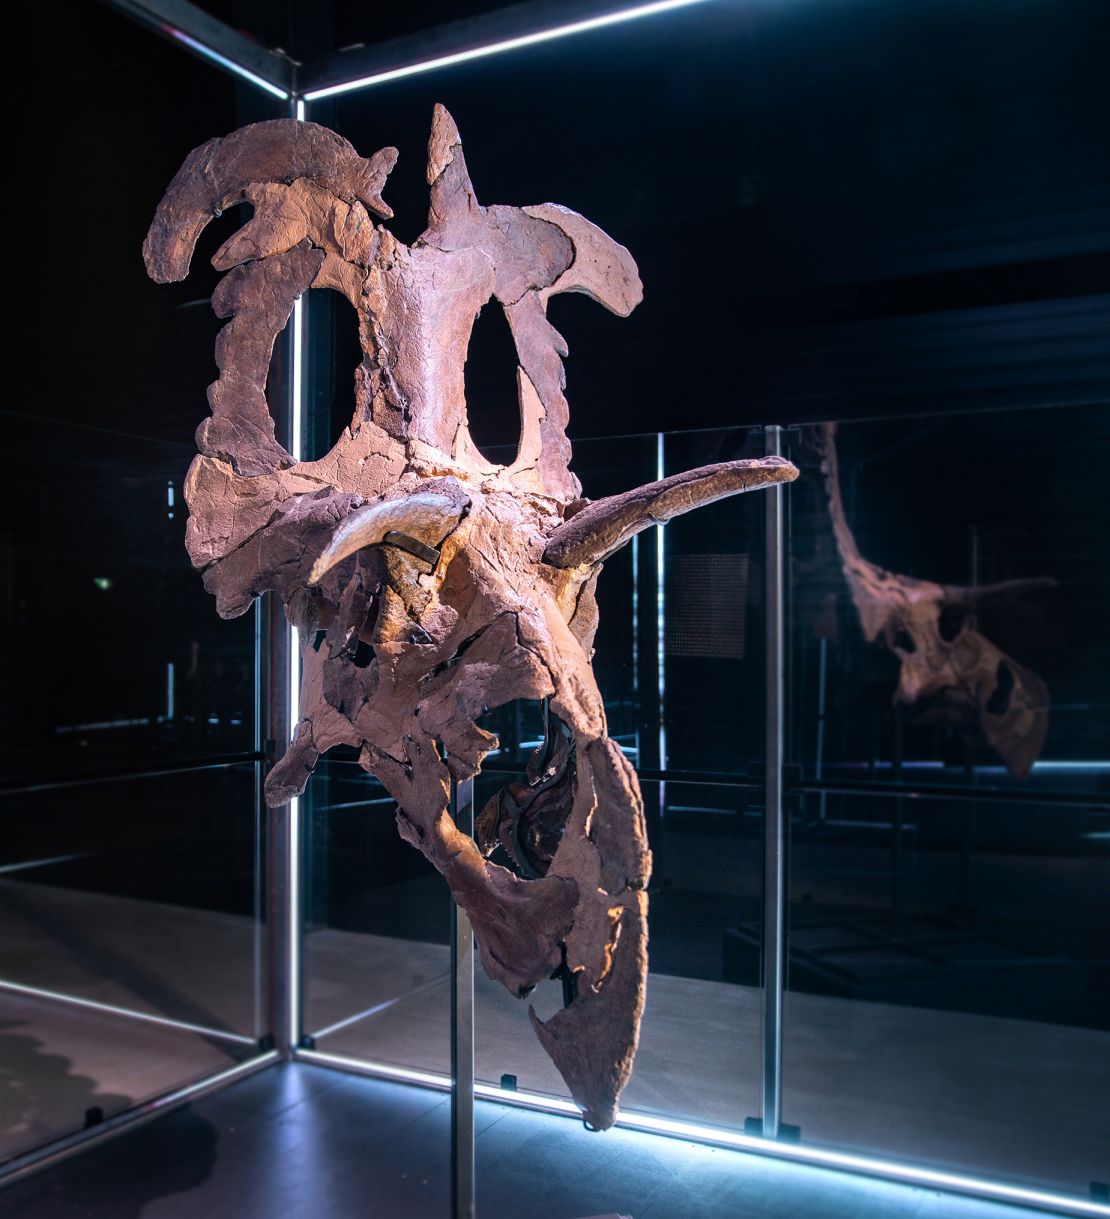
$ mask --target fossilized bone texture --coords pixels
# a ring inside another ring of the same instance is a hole
[[[570,1002],[535,1030],[593,1126],[609,1127],[631,1068],[644,999],[650,858],[636,773],[606,732],[605,711],[589,664],[597,618],[594,589],[602,561],[639,530],[722,496],[794,478],[795,468],[781,459],[727,462],[591,504],[571,471],[562,359],[567,346],[545,317],[551,295],[576,291],[625,316],[642,296],[630,253],[581,216],[560,206],[482,206],[475,196],[454,121],[437,106],[429,146],[430,217],[425,234],[407,247],[371,218],[391,216],[380,194],[397,153],[387,148],[364,160],[348,142],[320,126],[287,120],[258,123],[191,152],[159,207],[143,249],[148,271],[158,282],[184,278],[198,236],[210,217],[245,201],[255,214],[212,258],[223,277],[212,304],[229,321],[216,341],[219,372],[187,482],[189,554],[225,618],[243,613],[264,590],[276,592],[300,633],[303,677],[300,718],[286,753],[267,776],[267,800],[277,806],[302,792],[319,754],[340,743],[359,749],[359,760],[396,798],[398,831],[441,871],[472,924],[487,973],[519,996],[551,976],[564,977]],[[299,296],[310,287],[335,289],[357,310],[363,352],[352,422],[326,457],[298,462],[278,443],[265,392],[272,347]],[[474,318],[492,299],[506,312],[518,356],[519,447],[511,464],[493,465],[478,452],[469,434],[462,371]],[[549,730],[524,779],[496,797],[479,818],[478,843],[458,830],[449,813],[449,782],[473,776],[497,739],[477,723],[483,712],[516,699],[541,700]],[[489,860],[500,841],[514,867]]]
[[[975,614],[989,600],[1055,588],[1055,581],[1046,577],[975,586],[943,585],[887,571],[861,557],[847,519],[840,491],[835,423],[822,426],[819,443],[829,508],[837,549],[866,641],[880,641],[900,659],[900,674],[895,701],[937,709],[961,731],[977,730],[997,752],[1015,777],[1025,778],[1039,754],[1047,731],[1050,695],[1042,678],[1008,656],[974,626]]]

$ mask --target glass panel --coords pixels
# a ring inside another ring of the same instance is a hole
[[[1110,1122],[1104,1098],[1110,1085],[1110,946],[1104,909],[1110,885],[1110,811],[1007,800],[909,799],[859,793],[849,796],[808,794],[792,826],[789,989],[785,1007],[784,1113],[808,1142],[1087,1196],[1090,1182],[1105,1179]]]
[[[651,981],[637,1065],[624,1099],[629,1108],[735,1127],[758,1113],[763,807],[762,778],[727,780],[695,771],[758,772],[762,737],[762,510],[758,494],[712,505],[663,529],[648,529],[606,563],[598,587],[600,618],[594,666],[615,740],[640,769],[655,869],[650,904]],[[307,791],[309,850],[304,951],[306,1026],[320,1049],[390,1065],[446,1073],[450,1062],[449,897],[445,882],[395,832],[392,799],[339,750],[323,760]],[[737,431],[590,439],[576,445],[575,464],[587,496],[596,499],[696,465],[760,454],[762,434]],[[521,1090],[565,1097],[566,1088],[535,1037],[523,1004],[479,971],[476,986],[477,1077],[493,1084],[512,1074]],[[476,808],[523,769],[543,730],[539,706],[512,703],[482,719],[500,739],[476,783]],[[528,997],[543,1018],[561,1005],[561,986],[550,981]],[[667,779],[658,765],[670,733],[683,768]],[[709,740],[700,743],[688,720],[702,715]],[[660,598],[660,540],[665,581]]]
[[[34,1147],[252,1055],[262,1032],[260,823],[257,812],[255,620],[221,622],[185,552],[183,483],[215,370],[212,344],[221,325],[209,306],[217,275],[207,260],[241,220],[234,208],[203,233],[187,283],[157,286],[144,274],[140,246],[159,199],[188,152],[213,136],[284,109],[105,6],[62,1],[25,9],[9,71],[12,96],[32,117],[14,125],[14,161],[35,192],[34,238],[13,242],[23,390],[0,413],[5,461],[0,626],[0,1041],[5,1083],[0,1158]]]
[[[2,669],[10,676],[12,697],[3,699],[0,768],[4,779],[16,782],[142,769],[220,755],[251,753],[255,734],[255,614],[223,622],[185,551],[184,477],[195,452],[191,447],[21,416],[5,416],[2,422],[12,468],[5,489],[19,509],[20,528],[11,532],[8,560],[12,577],[9,628],[2,632]]]
[[[218,1070],[254,1052],[263,1029],[261,920],[255,763],[174,774],[8,793],[0,797],[4,850],[0,865],[0,1008],[6,1069],[13,1075],[19,1112],[0,1138],[0,1154],[14,1153],[83,1126],[89,1107],[108,1114]]]
[[[822,428],[803,428],[793,456],[804,472],[788,493],[792,525],[793,599],[792,756],[807,777],[847,783],[882,781],[1073,793],[1105,791],[1110,768],[1110,696],[1105,679],[1110,669],[1110,566],[1104,536],[1109,519],[1101,472],[1110,450],[1110,419],[1100,406],[841,424],[833,438],[848,541],[868,564],[946,589],[936,613],[892,617],[888,645],[867,642],[841,569],[826,481],[820,471]],[[962,686],[925,677],[956,670],[972,675]],[[1020,742],[1028,736],[1030,771],[1022,776]],[[1021,713],[1044,717],[1043,740]],[[976,681],[986,682],[982,706],[970,692]]]
[[[1110,456],[1110,429],[1100,408],[1063,408],[841,424],[834,439],[849,546],[837,546],[817,442],[829,460],[829,439],[803,429],[796,454],[804,472],[792,489],[792,754],[801,777],[793,796],[790,865],[790,959],[784,1057],[784,1113],[808,1141],[1087,1196],[1090,1182],[1106,1178],[1110,1114],[1102,1099],[1110,1086],[1110,936],[1105,915],[1110,873],[1108,641],[1110,573],[1105,542],[1108,520],[1100,473]],[[905,612],[870,644],[840,566],[855,545],[862,560],[916,580],[903,604],[927,605],[940,584],[977,590],[973,598],[950,586],[932,616]],[[1033,766],[1023,775],[1022,741]]]
[[[717,502],[675,519],[661,532],[664,544],[665,595],[659,628],[665,659],[664,705],[665,709],[664,764],[668,770],[762,774],[764,763],[764,685],[763,529],[765,497],[755,492]],[[763,456],[766,451],[762,428],[666,433],[663,438],[661,475],[667,476],[704,465]]]
[[[448,1071],[449,1062],[449,991],[450,893],[444,881],[420,853],[399,838],[394,820],[395,803],[379,783],[337,749],[321,760],[305,795],[306,879],[303,951],[303,1025],[320,1050],[413,1069]]]
[[[640,781],[646,806],[665,808],[650,837],[654,858],[669,861],[665,883],[652,888],[649,905],[649,975],[645,1011],[633,1074],[621,1100],[623,1109],[736,1129],[759,1112],[761,1003],[760,952],[762,885],[762,791],[729,784],[668,784]],[[561,985],[543,982],[523,1004],[479,972],[476,982],[476,1069],[478,1080],[499,1085],[504,1074],[514,1076],[518,1089],[567,1099],[569,1092],[536,1038],[525,1013],[529,1003],[546,1020],[562,1006]],[[479,806],[506,779],[488,774],[476,786]]]

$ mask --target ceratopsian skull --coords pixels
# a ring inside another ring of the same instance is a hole
[[[360,749],[359,761],[396,799],[399,832],[441,871],[471,920],[485,971],[519,996],[556,974],[568,982],[569,1005],[535,1029],[592,1125],[611,1126],[637,1044],[646,973],[646,896],[650,859],[636,774],[611,739],[590,662],[597,615],[593,592],[602,562],[639,531],[709,501],[797,476],[781,458],[718,463],[591,504],[570,470],[561,337],[545,319],[550,295],[577,290],[624,316],[640,301],[641,286],[630,254],[580,215],[556,205],[482,207],[475,198],[454,121],[437,106],[429,147],[430,216],[427,231],[409,248],[370,219],[392,215],[380,192],[398,154],[389,148],[363,160],[349,143],[323,127],[286,119],[257,123],[191,152],[163,198],[143,248],[149,274],[160,283],[185,278],[197,237],[212,215],[246,200],[255,216],[219,249],[212,265],[228,272],[212,298],[218,315],[232,317],[216,342],[219,371],[186,484],[189,553],[224,618],[242,614],[266,589],[278,592],[302,642],[301,718],[286,754],[267,777],[267,801],[276,806],[302,792],[320,754],[340,742]],[[357,311],[363,351],[352,423],[324,459],[296,462],[277,442],[264,390],[273,345],[299,296],[310,286],[339,290]],[[462,371],[475,315],[492,297],[504,308],[516,345],[521,429],[517,459],[503,467],[485,461],[469,436]],[[548,732],[527,777],[493,800],[479,819],[479,848],[449,817],[449,779],[473,776],[497,739],[475,723],[484,711],[521,698],[546,701]],[[500,840],[516,870],[487,859]]]
[[[978,729],[1017,779],[1027,776],[1041,749],[1048,728],[1049,692],[1041,678],[1009,657],[970,623],[977,608],[991,599],[1055,587],[1052,578],[1038,578],[971,587],[938,584],[886,571],[861,557],[846,516],[840,490],[834,423],[823,426],[819,444],[833,530],[843,570],[868,643],[880,639],[900,660],[900,675],[895,700],[906,705],[925,704],[936,709],[961,730]]]

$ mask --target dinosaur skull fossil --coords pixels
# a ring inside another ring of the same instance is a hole
[[[1042,748],[1048,727],[1049,693],[1043,679],[1005,653],[972,625],[977,608],[994,599],[1053,588],[1055,580],[1044,577],[970,587],[940,584],[887,571],[861,556],[847,519],[840,490],[835,424],[823,426],[818,444],[837,549],[866,641],[880,641],[899,658],[900,674],[894,701],[909,706],[922,703],[965,732],[976,730],[995,749],[1015,778],[1026,778]]]
[[[594,589],[603,561],[642,529],[719,498],[796,477],[795,467],[778,458],[709,465],[597,503],[585,500],[570,467],[561,337],[546,320],[547,300],[556,293],[581,292],[623,316],[640,301],[641,286],[630,254],[580,215],[556,205],[482,207],[476,200],[454,121],[437,106],[429,146],[430,217],[426,233],[407,247],[370,218],[392,216],[380,193],[398,153],[387,148],[364,160],[347,141],[317,125],[280,119],[256,124],[194,149],[166,191],[143,247],[148,273],[160,283],[185,278],[197,238],[211,216],[246,201],[255,215],[218,250],[212,265],[226,273],[212,298],[215,311],[231,318],[216,340],[219,372],[186,485],[189,553],[224,618],[242,614],[263,591],[276,591],[298,631],[303,653],[300,719],[284,757],[267,776],[267,800],[277,806],[302,792],[320,754],[343,742],[396,799],[398,831],[442,873],[471,920],[486,973],[519,996],[556,974],[566,981],[569,1003],[545,1023],[530,1013],[538,1035],[592,1125],[611,1126],[634,1056],[644,998],[650,858],[636,773],[607,734],[604,708],[590,665],[597,616]],[[330,288],[344,295],[357,312],[362,347],[353,420],[325,458],[297,462],[277,441],[265,391],[271,351],[299,296],[308,288]],[[462,373],[473,319],[492,298],[505,310],[516,346],[521,430],[516,459],[503,467],[486,461],[470,439]],[[475,722],[484,712],[516,699],[543,700],[548,732],[523,781],[497,795],[478,818],[478,842],[459,831],[449,813],[450,780],[472,777],[497,739]],[[488,858],[499,841],[514,867],[499,866]]]

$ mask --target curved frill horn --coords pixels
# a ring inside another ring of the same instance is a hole
[[[247,188],[262,183],[288,184],[301,178],[311,180],[347,203],[359,202],[384,219],[394,215],[380,194],[398,156],[396,148],[384,148],[368,159],[361,157],[348,141],[320,125],[288,119],[276,119],[249,125],[221,138],[211,140],[189,153],[160,203],[144,243],[143,252],[148,273],[156,282],[174,282],[186,278],[197,239],[212,217],[247,198]]]
[[[600,563],[612,555],[639,532],[714,501],[747,491],[794,480],[799,472],[793,464],[781,457],[772,457],[717,463],[668,477],[624,493],[590,503],[568,519],[554,531],[545,549],[543,560],[554,567],[565,568]]]

